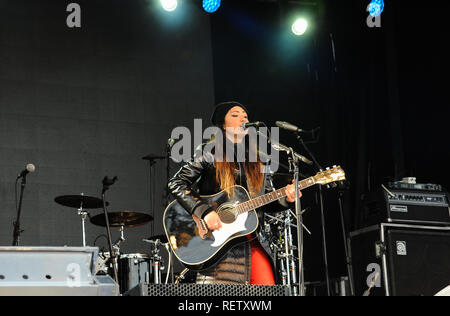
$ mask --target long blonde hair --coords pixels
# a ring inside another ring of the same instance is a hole
[[[219,183],[221,190],[225,190],[231,198],[233,194],[232,186],[236,185],[235,176],[235,171],[239,170],[236,163],[232,162],[216,162],[216,181]],[[261,171],[262,165],[262,161],[256,162],[248,162],[244,163],[244,170],[246,175],[248,186],[249,193],[252,197],[257,196],[261,189],[264,179],[264,175]]]

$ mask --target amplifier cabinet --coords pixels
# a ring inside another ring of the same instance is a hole
[[[432,296],[450,284],[450,227],[425,226],[387,223],[376,225],[350,233],[348,243],[350,252],[355,295],[388,296]]]
[[[450,215],[449,198],[447,193],[443,191],[428,191],[408,189],[390,188],[386,190],[381,190],[367,194],[364,199],[362,212],[363,216],[361,228],[385,222],[392,223],[419,224],[428,225],[450,225]]]

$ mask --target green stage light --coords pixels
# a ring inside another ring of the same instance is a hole
[[[295,35],[299,36],[303,35],[306,31],[308,27],[308,21],[303,18],[299,18],[293,23],[292,27],[292,31]]]
[[[169,12],[174,11],[176,9],[178,5],[178,1],[176,0],[160,0],[161,6],[162,4],[163,9]]]

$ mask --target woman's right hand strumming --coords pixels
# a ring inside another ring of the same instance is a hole
[[[212,211],[205,216],[204,220],[209,230],[211,230],[211,231],[220,229],[222,226],[222,224],[219,216],[216,211]]]

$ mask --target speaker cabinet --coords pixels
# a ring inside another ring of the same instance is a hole
[[[241,285],[215,284],[154,284],[142,283],[124,294],[124,296],[220,296],[235,297],[258,296],[290,296],[290,289],[286,286]]]
[[[351,257],[355,295],[388,296],[432,296],[450,284],[450,227],[437,227],[383,223],[350,233],[348,241]]]

